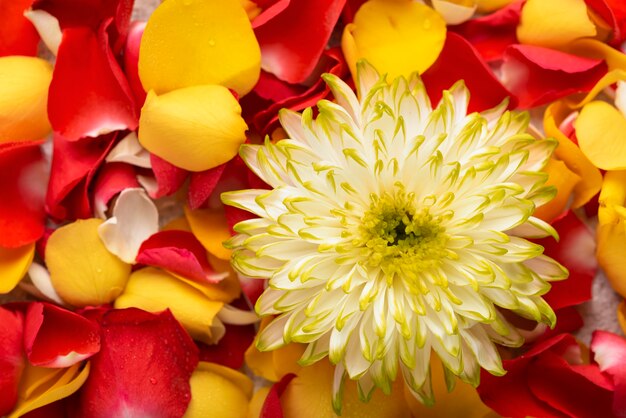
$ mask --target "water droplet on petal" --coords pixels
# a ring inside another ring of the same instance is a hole
[[[155,378],[151,378],[149,379],[151,384],[156,385],[157,381]]]
[[[213,47],[214,45],[215,47],[216,43],[214,39],[210,39],[208,42],[209,46]]]

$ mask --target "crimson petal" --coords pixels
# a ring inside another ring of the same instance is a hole
[[[280,401],[280,397],[286,389],[291,380],[297,376],[294,374],[287,374],[278,382],[273,385],[270,390],[262,407],[260,414],[260,418],[283,418],[284,415]]]
[[[208,170],[200,172],[191,173],[188,196],[188,202],[191,209],[194,210],[202,206],[210,197],[222,176],[228,163],[225,163]]]
[[[245,352],[252,342],[256,333],[254,325],[239,326],[226,324],[226,331],[223,337],[220,339],[219,344],[211,345],[200,343],[200,361],[205,361],[220,364],[235,369],[240,369],[243,365]]]
[[[8,310],[0,306],[0,335],[2,335],[2,342],[0,345],[0,394],[0,416],[5,416],[13,409],[18,399],[18,386],[25,363],[23,353],[22,335],[23,333],[23,318],[21,313]]]
[[[0,56],[20,55],[33,56],[37,55],[37,48],[39,41],[39,35],[30,21],[24,17],[24,12],[30,7],[32,0],[0,0],[0,16],[2,16],[2,25],[0,25]]]
[[[150,192],[150,197],[154,198],[158,198],[171,195],[178,191],[187,178],[189,173],[185,170],[175,166],[162,159],[154,154],[150,154],[150,159],[152,168],[157,184],[158,189],[154,193]]]
[[[114,163],[105,164],[99,173],[94,183],[94,205],[96,212],[105,212],[111,199],[122,191],[128,188],[135,188],[139,186],[136,176],[135,170],[130,164]]]

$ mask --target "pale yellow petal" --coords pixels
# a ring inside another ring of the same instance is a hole
[[[47,243],[45,257],[47,266],[50,272],[51,281],[58,295],[66,302],[75,306],[99,305],[111,302],[122,292],[130,274],[131,266],[108,251],[98,236],[98,227],[104,222],[100,219],[76,220],[56,230],[50,237]]]
[[[585,155],[596,167],[606,170],[621,170],[626,169],[626,135],[626,118],[614,106],[602,101],[593,101],[584,106],[575,122],[576,134],[580,148]]]
[[[28,270],[33,260],[35,248],[35,244],[31,243],[17,248],[10,248],[0,247],[0,294],[10,292],[19,282],[24,276]]]

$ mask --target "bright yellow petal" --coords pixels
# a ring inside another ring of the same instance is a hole
[[[564,99],[567,106],[573,109],[578,109],[582,107],[591,101],[600,93],[607,87],[620,81],[626,80],[626,71],[618,69],[615,69],[605,74],[587,94],[582,100],[572,100],[573,96],[569,98]]]
[[[98,227],[103,223],[101,219],[76,220],[56,230],[50,237],[47,244],[45,258],[50,274],[51,281],[57,293],[64,301],[75,306],[99,305],[111,302],[122,292],[130,274],[131,266],[109,252],[98,236]]]
[[[517,29],[517,37],[521,43],[537,45],[554,48],[566,45],[576,39],[586,37],[592,37],[596,35],[596,29],[587,13],[587,7],[584,0],[528,0],[523,7],[521,15],[521,21]]]
[[[618,321],[623,332],[626,334],[626,301],[623,300],[619,305],[618,308],[617,313]]]
[[[626,70],[626,55],[620,51],[604,43],[594,39],[578,39],[565,46],[563,49],[573,54],[590,58],[606,60],[609,70],[613,70],[617,69]]]
[[[598,263],[605,273],[614,290],[619,293],[622,297],[626,297],[626,257],[624,257],[624,248],[626,248],[626,239],[625,222],[621,220],[615,223],[599,225],[597,231],[597,253]]]
[[[24,276],[28,270],[33,260],[35,248],[35,244],[33,243],[21,247],[11,248],[0,247],[0,294],[7,293],[11,291],[19,282]]]
[[[251,394],[252,382],[244,375],[231,369],[227,373],[222,366],[219,370],[213,365],[201,362],[192,375],[190,381],[192,397],[184,418],[203,418],[207,417],[220,418],[246,418],[248,411],[248,405]],[[232,380],[235,375],[238,375],[236,379]]]
[[[287,387],[281,398],[285,418],[336,418],[331,405],[332,391],[332,384],[334,369],[325,359],[310,366],[302,368]],[[400,376],[392,387],[392,395],[386,395],[380,390],[375,391],[370,401],[366,403],[359,400],[355,382],[347,379],[344,386],[343,407],[341,418],[388,418],[409,417],[409,412],[404,398],[403,387],[403,381]]]
[[[548,173],[549,177],[545,185],[553,185],[557,190],[557,194],[553,200],[542,206],[538,207],[533,216],[537,217],[547,222],[550,222],[563,213],[567,208],[573,191],[576,185],[580,183],[581,178],[569,169],[565,163],[559,160],[552,158],[543,170]]]
[[[208,252],[221,259],[226,260],[230,259],[231,250],[225,248],[221,243],[231,238],[223,210],[209,209],[203,209],[191,210],[185,206],[185,213],[190,226],[193,233],[202,244]]]
[[[458,417],[471,418],[482,418],[490,416],[496,416],[491,409],[482,403],[476,390],[472,386],[457,379],[455,387],[452,392],[448,392],[441,363],[435,356],[431,356],[431,363],[432,385],[435,398],[435,404],[431,407],[427,407],[420,402],[406,390],[405,395],[413,416],[423,418]]]
[[[580,177],[581,181],[574,186],[574,197],[570,206],[575,209],[584,205],[600,191],[602,184],[602,176],[600,172],[585,156],[579,148],[560,131],[558,127],[566,116],[571,111],[559,102],[555,102],[546,109],[544,117],[544,128],[546,136],[556,138],[560,144],[555,151],[554,156],[565,163],[568,169]]]
[[[15,408],[8,418],[16,418],[36,409],[72,395],[81,387],[88,377],[91,363],[87,363],[80,371],[81,364],[77,364],[67,369],[48,369],[27,365],[21,380],[19,390],[19,399]]]
[[[196,369],[197,371],[210,372],[221,376],[228,380],[240,389],[248,399],[252,398],[254,386],[254,384],[249,377],[242,373],[231,368],[214,363],[206,362],[200,362]]]
[[[575,122],[576,134],[581,150],[592,163],[599,168],[607,170],[621,170],[626,169],[626,138],[624,134],[626,130],[626,118],[614,106],[602,101],[593,101],[584,106]]]
[[[52,77],[52,66],[45,60],[33,57],[17,56],[0,57],[0,143],[8,141],[14,141],[37,140],[42,139],[52,130],[47,116],[47,104],[48,90]]]
[[[239,147],[246,139],[245,132],[248,127],[241,116],[241,107],[232,94],[224,87],[213,85],[204,85],[185,88],[157,96],[154,91],[150,91],[141,112],[138,136],[140,143],[149,151],[178,167],[191,171],[203,171],[217,166],[230,160],[237,154]]]
[[[169,0],[160,5],[154,12],[149,19],[142,38],[139,59],[139,75],[146,91],[154,90],[159,94],[190,86],[209,84],[218,84],[234,90],[241,96],[250,91],[257,82],[260,72],[260,49],[254,34],[247,14],[239,1],[223,0]]]
[[[424,4],[408,0],[391,1],[379,0],[370,0],[362,5],[355,15],[354,22],[345,27],[342,40],[342,48],[353,76],[356,80],[356,62],[361,59],[366,59],[382,74],[387,73],[389,81],[401,75],[406,77],[415,72],[423,73],[435,62],[443,47],[446,36],[446,23],[438,13]]]
[[[475,2],[477,5],[478,9],[477,9],[479,13],[489,13],[497,10],[502,8],[516,0],[476,0]]]
[[[194,339],[210,344],[216,342],[211,330],[216,315],[222,307],[223,303],[210,300],[200,292],[166,272],[152,267],[148,267],[136,271],[132,273],[123,294],[116,299],[115,308],[135,307],[151,312],[159,312],[169,308],[174,316],[185,328]]]

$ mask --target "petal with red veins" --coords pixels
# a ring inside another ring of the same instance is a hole
[[[105,219],[109,203],[113,197],[122,191],[129,188],[135,188],[139,187],[135,170],[132,166],[122,163],[110,163],[104,165],[100,171],[94,183],[94,212],[99,217]]]
[[[91,358],[91,373],[80,392],[78,406],[78,416],[88,416],[93,418],[119,416],[162,416],[179,417],[184,414],[188,406],[191,395],[189,380],[198,362],[198,348],[168,310],[157,315],[132,308],[122,310],[113,310],[104,314],[101,323],[102,330],[101,351]]]
[[[23,336],[23,318],[21,313],[10,311],[0,306],[0,335],[2,335],[2,344],[0,344],[0,394],[0,416],[5,416],[13,409],[18,399],[18,387],[23,369],[25,364],[23,353],[22,334]]]
[[[426,88],[432,102],[436,103],[440,100],[442,91],[448,89],[457,81],[463,79],[466,85],[470,91],[480,91],[481,95],[473,95],[470,99],[468,112],[480,111],[495,107],[511,95],[495,76],[473,46],[465,39],[454,33],[448,33],[443,49],[437,60],[422,76]],[[516,102],[512,97],[509,107],[515,107]]]
[[[0,145],[0,188],[2,195],[0,202],[0,246],[7,247],[19,247],[31,243],[43,235],[45,215],[43,202],[44,192],[40,189],[46,177],[45,168],[40,148],[40,142],[22,142],[18,143],[5,143]]]
[[[27,357],[32,365],[46,367],[63,368],[71,366],[90,357],[100,350],[100,341],[99,328],[97,324],[77,314],[59,307],[46,303],[35,302],[29,305],[25,315],[24,342]]]
[[[192,233],[185,231],[171,230],[156,233],[143,242],[136,259],[137,263],[163,268],[174,274],[202,283],[218,283],[228,274],[215,272],[207,258],[205,249]]]
[[[65,29],[59,49],[52,81],[50,87],[48,105],[49,117],[54,131],[64,136],[69,140],[74,141],[86,136],[93,137],[116,130],[135,129],[138,123],[138,114],[133,95],[126,79],[110,48],[107,29],[109,24],[103,24],[97,32],[85,27],[74,27]]]
[[[87,218],[91,216],[91,204],[87,194],[87,190],[98,168],[113,145],[118,134],[112,134],[88,140],[73,142],[60,135],[55,134],[53,144],[53,152],[51,174],[46,197],[46,207],[48,212],[53,218],[60,219]]]
[[[33,0],[0,0],[0,16],[2,16],[2,25],[0,25],[0,56],[19,55],[35,56],[37,53],[37,47],[39,40],[37,32],[31,23],[24,16],[24,12],[28,9]]]
[[[626,415],[626,340],[622,337],[612,333],[598,330],[593,333],[590,347],[595,356],[595,360],[599,365],[601,370],[611,376],[615,385],[615,395],[613,399],[613,413],[618,416],[622,416]]]
[[[255,28],[255,33],[261,48],[263,69],[274,74],[279,78],[291,83],[298,83],[306,80],[315,68],[326,46],[346,0],[320,0],[316,1],[302,0],[291,0],[287,8],[265,23]]]
[[[528,45],[511,45],[504,52],[502,69],[503,83],[518,99],[520,108],[525,109],[545,104],[571,94],[589,91],[607,73],[607,65],[601,60],[586,58],[543,47]]]

